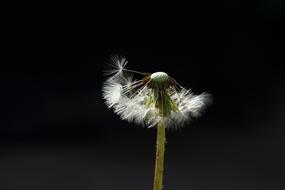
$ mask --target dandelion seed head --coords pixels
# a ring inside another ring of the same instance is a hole
[[[117,56],[112,57],[113,63],[113,69],[108,71],[111,76],[103,83],[103,97],[107,106],[114,109],[114,112],[120,116],[124,120],[144,126],[152,127],[157,126],[160,122],[164,122],[167,128],[175,128],[183,126],[188,123],[194,118],[199,116],[204,110],[206,106],[210,104],[211,98],[209,94],[203,93],[199,95],[195,95],[190,89],[188,90],[180,85],[165,72],[156,72],[151,74],[147,74],[133,70],[125,69],[127,62],[125,58]],[[134,80],[130,72],[137,74],[144,74],[143,78],[139,80]]]

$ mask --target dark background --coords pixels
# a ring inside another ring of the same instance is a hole
[[[0,190],[28,189],[33,190],[88,190],[134,189],[139,190],[152,189],[155,147],[155,130],[136,126],[123,121],[105,106],[101,94],[103,77],[102,72],[105,63],[113,53],[118,53],[127,57],[129,61],[128,68],[145,72],[165,71],[184,86],[192,89],[196,94],[206,91],[212,93],[214,102],[203,116],[181,129],[167,132],[165,171],[165,189],[180,190],[254,190],[278,190],[285,189],[284,174],[285,162],[285,116],[285,79],[283,70],[285,33],[284,26],[285,11],[284,2],[280,0],[249,1],[245,0],[231,1],[191,1],[187,4],[138,1],[128,2],[94,2],[90,4],[67,3],[17,4],[3,7],[1,27],[2,34],[1,67],[1,83],[0,164]]]

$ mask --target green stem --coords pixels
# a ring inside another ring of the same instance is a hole
[[[158,125],[157,129],[157,133],[156,150],[156,158],[155,169],[154,182],[154,186],[153,190],[162,190],[163,182],[163,176],[164,160],[165,142],[165,126],[163,122],[162,122]]]

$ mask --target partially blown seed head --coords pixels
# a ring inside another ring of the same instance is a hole
[[[205,93],[198,95],[194,95],[191,91],[182,87],[172,78],[164,72],[157,72],[150,74],[146,74],[141,72],[125,69],[127,62],[125,58],[117,56],[113,56],[111,65],[112,69],[105,72],[110,75],[103,85],[103,97],[108,107],[114,109],[114,112],[118,114],[124,120],[125,120],[150,127],[156,126],[159,122],[163,121],[167,127],[179,127],[184,125],[201,114],[207,105],[211,102],[211,98],[209,94]],[[144,76],[139,80],[133,80],[131,73],[138,73]]]

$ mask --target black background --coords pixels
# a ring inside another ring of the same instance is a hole
[[[206,91],[213,95],[213,104],[202,117],[181,129],[168,131],[167,136],[164,189],[187,190],[206,190],[210,189],[229,190],[278,190],[285,189],[284,176],[285,165],[284,114],[285,77],[283,73],[285,32],[284,27],[285,9],[282,0],[249,1],[242,0],[232,1],[189,1],[188,4],[138,1],[128,2],[95,2],[91,4],[77,3],[26,3],[7,6],[3,6],[2,21],[1,79],[0,168],[0,190],[27,189],[31,190],[60,189],[76,190],[91,189],[105,190],[114,189],[134,189],[139,190],[152,189],[155,146],[155,130],[136,126],[123,121],[105,106],[101,94],[104,64],[114,52],[126,56],[129,62],[128,68],[145,72],[165,71],[184,86],[192,89],[196,94]]]

